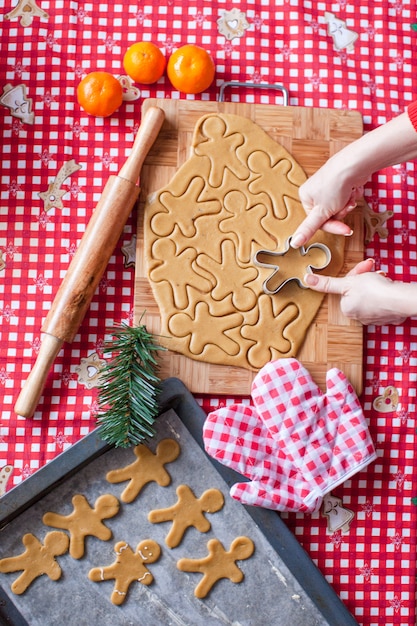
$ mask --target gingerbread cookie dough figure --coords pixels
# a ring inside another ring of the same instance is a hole
[[[124,602],[130,584],[135,581],[145,585],[150,585],[153,581],[153,576],[145,565],[156,562],[161,554],[160,546],[154,540],[144,540],[138,544],[135,553],[125,541],[118,542],[115,546],[115,552],[117,557],[114,563],[106,567],[100,567],[94,568],[89,572],[88,576],[91,581],[97,582],[114,579],[115,583],[111,598],[112,603],[116,605],[120,605]]]
[[[228,552],[219,540],[215,539],[210,540],[207,545],[209,550],[208,556],[200,559],[193,559],[183,558],[178,561],[177,566],[179,570],[186,572],[198,572],[203,574],[203,578],[195,589],[194,594],[197,598],[204,598],[219,579],[226,578],[234,583],[238,583],[242,581],[244,577],[243,573],[236,564],[236,560],[242,560],[247,559],[254,553],[254,545],[251,539],[244,537],[237,537],[232,543]]]
[[[18,571],[24,572],[12,583],[11,588],[12,592],[17,595],[22,594],[37,577],[46,574],[51,580],[56,581],[61,577],[61,569],[54,557],[64,554],[68,550],[69,540],[68,536],[64,533],[57,531],[53,531],[46,534],[43,545],[32,533],[28,533],[23,536],[22,541],[26,549],[23,553],[17,556],[5,558],[0,560],[0,572],[6,573]]]
[[[98,497],[93,508],[91,508],[85,496],[79,494],[72,497],[72,502],[74,509],[70,515],[66,516],[51,512],[47,512],[43,517],[43,523],[49,526],[54,526],[58,528],[65,529],[70,532],[70,554],[72,558],[77,559],[81,558],[84,554],[84,538],[89,535],[94,536],[101,540],[106,541],[112,537],[112,531],[104,524],[102,520],[115,516],[119,510],[119,502],[116,497],[110,494],[106,494]]]
[[[187,528],[193,527],[202,532],[207,532],[212,526],[203,513],[213,513],[218,511],[224,506],[224,498],[221,492],[216,489],[208,489],[198,499],[187,485],[180,485],[176,491],[178,498],[177,502],[172,507],[150,511],[147,519],[152,523],[156,523],[172,521],[172,526],[165,540],[166,545],[171,548],[177,547],[181,541]]]
[[[177,458],[180,452],[179,444],[174,439],[163,439],[157,446],[155,455],[148,447],[142,444],[135,447],[134,450],[137,460],[125,467],[108,472],[106,478],[111,483],[117,483],[129,480],[129,483],[121,495],[121,500],[126,503],[132,502],[147,483],[154,481],[161,486],[166,486],[170,484],[171,480],[170,476],[165,469],[164,465],[173,461]]]

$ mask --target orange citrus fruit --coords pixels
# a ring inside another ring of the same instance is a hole
[[[77,101],[84,110],[91,115],[99,117],[107,117],[111,115],[121,106],[123,99],[123,91],[120,83],[112,74],[102,71],[96,71],[88,74],[82,79],[77,88]]]
[[[186,94],[195,94],[203,92],[210,86],[214,79],[215,73],[215,65],[213,60],[209,53],[204,49],[198,46],[191,44],[183,46],[175,51],[169,59],[167,66],[167,75],[174,88]]]
[[[165,70],[166,62],[165,57],[159,47],[150,42],[141,41],[134,44],[128,48],[123,58],[123,67],[128,76],[138,83],[145,84],[152,84],[158,81],[162,76]]]

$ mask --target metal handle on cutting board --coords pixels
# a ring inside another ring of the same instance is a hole
[[[286,87],[280,84],[272,84],[258,83],[246,82],[231,81],[227,82],[223,82],[220,86],[219,93],[219,102],[224,102],[224,92],[227,87],[244,87],[266,89],[271,89],[281,91],[283,95],[283,105],[288,107],[289,97],[289,92]]]

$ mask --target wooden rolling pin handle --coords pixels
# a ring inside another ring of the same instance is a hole
[[[125,179],[136,184],[139,178],[143,163],[151,147],[156,140],[165,118],[165,114],[163,110],[157,107],[150,107],[147,111],[142,120],[131,151],[128,158],[118,173],[118,177]]]
[[[19,416],[26,417],[31,417],[35,410],[41,395],[50,369],[64,342],[61,340],[51,335],[45,334],[43,336],[39,352],[35,363],[27,379],[15,405],[15,411]]]
[[[161,108],[150,107],[143,118],[130,154],[118,175],[110,177],[77,249],[42,327],[42,332],[45,333],[36,362],[20,394],[15,406],[16,414],[25,417],[32,417],[42,392],[49,370],[63,343],[72,341],[90,304],[92,297],[122,232],[127,219],[139,194],[137,183],[143,163],[161,128],[166,115]]]
[[[73,257],[42,326],[42,331],[69,343],[72,342],[89,307],[94,294],[120,237],[127,219],[139,194],[138,186],[129,181],[118,176],[110,176]]]

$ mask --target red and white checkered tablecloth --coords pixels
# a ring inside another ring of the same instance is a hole
[[[106,119],[89,117],[76,105],[75,90],[83,75],[97,68],[123,75],[122,58],[127,47],[137,40],[153,40],[168,55],[181,44],[195,43],[212,52],[217,68],[216,84],[198,98],[216,99],[220,82],[231,80],[283,84],[289,89],[291,105],[360,110],[367,131],[403,111],[417,95],[415,60],[417,11],[412,0],[331,1],[302,0],[248,0],[237,3],[220,0],[163,0],[144,2],[89,2],[33,0],[0,1],[0,94],[19,86],[30,100],[33,120],[16,116],[3,100],[0,109],[1,161],[0,256],[0,493],[10,489],[93,429],[96,424],[96,388],[87,373],[103,358],[102,347],[108,325],[132,319],[134,278],[133,255],[136,214],[132,214],[98,288],[89,311],[72,344],[66,344],[52,367],[43,398],[33,419],[17,418],[12,408],[39,350],[41,325],[109,175],[117,173],[129,153],[140,119],[141,102],[146,97],[180,98],[164,77],[156,85],[142,89],[140,100],[125,102],[117,113]],[[333,531],[323,513],[282,515],[291,529],[362,626],[410,626],[415,623],[416,529],[416,422],[417,332],[415,320],[403,325],[366,329],[365,388],[361,399],[379,458],[366,469],[338,488],[333,495],[353,519],[342,529]],[[366,187],[366,199],[381,221],[366,251],[391,278],[416,280],[416,179],[414,163],[405,163],[375,175]],[[46,208],[40,196],[57,177],[61,171],[62,207]],[[271,91],[233,92],[232,99],[273,104],[280,98]],[[206,411],[242,398],[201,397],[196,398]],[[228,26],[242,24],[241,36],[228,39]]]

